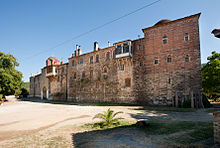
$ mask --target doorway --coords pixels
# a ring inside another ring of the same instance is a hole
[[[46,100],[47,98],[47,90],[45,86],[43,89],[43,99]]]

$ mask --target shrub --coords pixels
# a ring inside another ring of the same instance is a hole
[[[21,95],[26,98],[29,94],[29,92],[26,88],[22,88],[21,91]]]
[[[191,108],[191,100],[189,98],[187,101],[186,99],[183,103],[183,106],[181,107],[186,108]]]
[[[108,127],[112,125],[119,124],[119,120],[124,119],[120,117],[119,118],[115,118],[115,116],[121,113],[124,113],[122,112],[118,112],[114,113],[114,111],[109,108],[107,111],[108,112],[100,113],[96,114],[93,119],[98,118],[104,120],[101,122],[95,123],[94,126],[99,125],[101,127],[107,126]]]

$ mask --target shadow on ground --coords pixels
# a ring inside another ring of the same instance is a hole
[[[64,101],[48,100],[42,100],[39,98],[22,98],[18,100],[22,101],[26,101],[38,103],[48,103],[53,104],[68,105],[72,105],[87,106],[137,106],[137,104],[133,104],[119,103],[103,102],[76,102]]]
[[[80,133],[72,134],[72,138],[74,147],[83,148],[113,148],[132,147],[138,148],[147,147],[158,147],[161,145],[161,141],[155,141],[153,142],[151,138],[144,132],[139,129],[133,125],[129,126],[118,127],[111,129],[101,130],[89,131]]]

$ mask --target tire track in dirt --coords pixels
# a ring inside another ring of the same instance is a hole
[[[56,122],[55,123],[44,126],[41,127],[33,130],[28,130],[12,131],[8,131],[0,132],[0,141],[2,141],[13,138],[14,137],[16,137],[29,134],[33,133],[49,128],[54,126],[60,123],[70,120],[84,118],[91,117],[88,115],[80,115],[82,116],[68,118],[60,121]],[[6,126],[6,124],[13,124],[18,122],[19,121],[16,121],[12,122],[4,124],[0,124],[0,126]]]

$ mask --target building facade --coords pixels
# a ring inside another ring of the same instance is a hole
[[[181,106],[187,100],[191,100],[191,107],[202,107],[201,92],[202,88],[201,79],[201,60],[200,56],[199,21],[200,13],[173,21],[169,20],[161,20],[153,26],[143,29],[144,37],[136,40],[127,40],[120,42],[114,43],[114,45],[100,50],[96,41],[94,44],[94,50],[88,53],[82,54],[82,49],[77,45],[74,53],[65,64],[53,57],[51,57],[47,60],[46,65],[42,70],[41,74],[30,77],[30,95],[40,97],[46,99],[71,101],[80,102],[107,102],[128,103],[158,105],[164,105]]]

